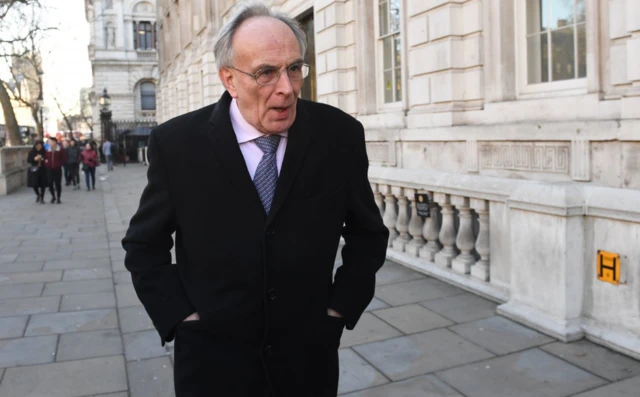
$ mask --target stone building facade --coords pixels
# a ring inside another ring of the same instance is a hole
[[[90,26],[90,43],[88,47],[90,61],[92,65],[93,83],[90,94],[94,126],[94,138],[98,141],[102,140],[99,99],[105,88],[111,99],[111,108],[113,120],[117,123],[132,125],[138,122],[153,122],[156,118],[156,86],[159,78],[157,49],[155,32],[157,12],[155,0],[85,0],[86,17]]]
[[[396,261],[503,303],[498,312],[565,341],[585,337],[640,358],[640,235],[640,2],[635,0],[273,0],[269,3],[299,19],[309,34],[310,47],[306,57],[312,71],[302,92],[302,97],[333,105],[356,117],[365,127],[372,188],[385,223],[391,231],[388,255]],[[215,34],[227,17],[234,0],[158,0],[158,35],[160,51],[160,78],[158,114],[159,122],[215,102],[222,93],[213,52]],[[427,193],[432,217],[417,216],[417,193]],[[618,266],[607,283],[607,263]]]

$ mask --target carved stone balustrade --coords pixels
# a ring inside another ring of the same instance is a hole
[[[375,202],[380,211],[381,217],[385,216],[384,215],[384,198],[382,194],[380,193],[378,184],[371,183],[371,187],[374,194],[374,196]]]
[[[439,241],[440,222],[439,219],[440,207],[433,199],[433,192],[429,192],[428,195],[430,199],[429,203],[430,217],[427,217],[424,223],[423,232],[423,237],[427,240],[427,244],[419,251],[419,256],[426,259],[431,262],[435,261],[435,255],[443,248]]]
[[[640,190],[618,189],[573,182],[547,182],[411,169],[369,167],[369,179],[376,187],[378,208],[384,195],[384,223],[391,231],[387,253],[389,259],[500,303],[497,313],[566,342],[586,337],[640,360],[640,346],[637,342],[640,331],[640,307],[628,303],[640,301],[640,278],[636,276],[640,257]],[[597,272],[598,254],[604,251],[616,256],[620,274],[615,284],[599,280]],[[418,217],[414,195],[415,191],[427,193],[430,199],[430,218]]]
[[[409,202],[405,194],[405,190],[398,187],[392,187],[392,191],[398,200],[398,216],[396,224],[396,229],[400,235],[393,241],[393,249],[403,252],[407,244],[411,238],[409,235]]]
[[[417,208],[415,200],[415,189],[405,189],[408,198],[410,202],[411,212],[409,226],[409,233],[412,237],[411,241],[405,247],[405,252],[413,256],[418,256],[420,250],[425,244],[423,237],[423,228],[424,222],[422,217],[417,215]]]
[[[460,196],[452,196],[452,202],[459,211],[459,227],[456,239],[456,245],[461,252],[451,263],[453,269],[464,274],[469,274],[472,266],[476,261],[476,257],[472,252],[475,247],[475,239],[473,229],[473,217],[469,203],[469,198]]]
[[[396,200],[391,190],[391,186],[387,185],[379,185],[380,192],[385,198],[385,209],[383,217],[383,222],[385,226],[389,229],[389,237],[388,246],[391,247],[395,238],[399,235],[396,229],[396,224],[398,215],[396,209]]]
[[[442,250],[435,255],[435,262],[438,266],[447,268],[450,267],[453,260],[457,255],[458,251],[455,245],[456,241],[455,220],[454,218],[455,212],[452,205],[450,195],[441,193],[434,193],[434,199],[442,208],[442,223],[439,235],[439,239],[443,246]]]

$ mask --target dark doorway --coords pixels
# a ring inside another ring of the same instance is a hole
[[[304,81],[300,96],[302,98],[307,100],[316,101],[317,99],[316,72],[315,49],[314,13],[312,8],[300,16],[298,20],[306,34],[307,38],[307,48],[305,56],[305,60],[310,66],[309,76]]]

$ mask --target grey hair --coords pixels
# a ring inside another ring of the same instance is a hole
[[[304,57],[307,48],[306,35],[296,20],[291,18],[285,14],[274,9],[259,1],[245,1],[234,6],[231,17],[228,21],[218,32],[214,49],[215,58],[218,69],[232,66],[233,52],[232,40],[235,33],[242,23],[251,18],[256,17],[270,17],[281,21],[287,25],[293,32],[298,42],[301,53],[301,57]]]

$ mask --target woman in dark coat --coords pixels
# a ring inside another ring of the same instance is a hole
[[[48,185],[47,175],[44,163],[46,152],[42,141],[36,141],[28,156],[27,160],[30,165],[28,173],[28,186],[33,188],[37,196],[36,203],[44,204],[44,197],[45,189]]]

